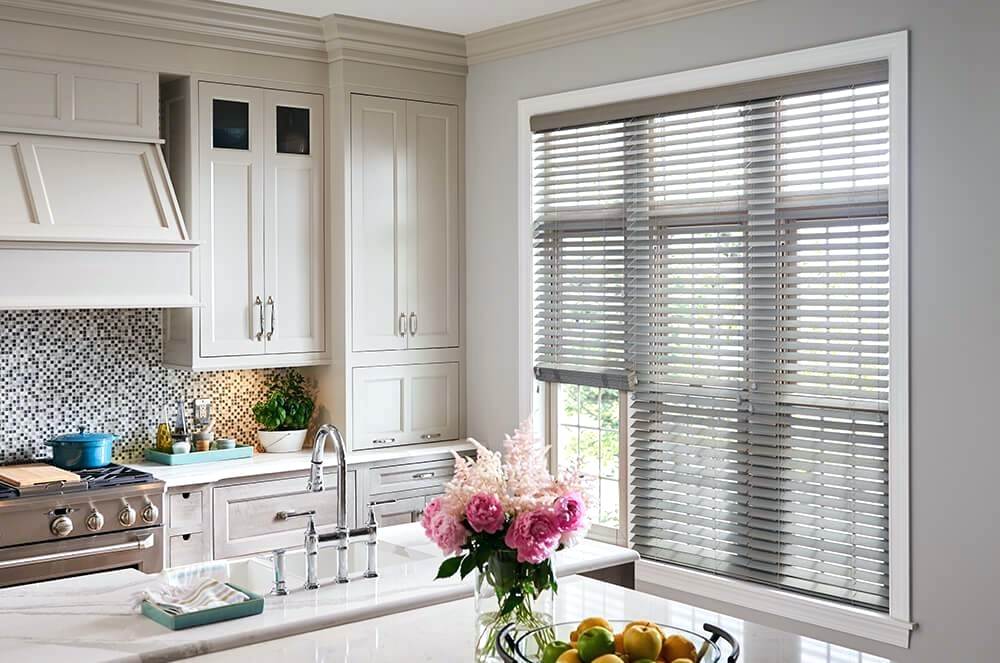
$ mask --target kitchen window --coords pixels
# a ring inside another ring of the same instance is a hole
[[[890,561],[906,556],[890,547],[890,420],[890,402],[905,402],[905,386],[892,381],[895,396],[890,396],[890,321],[899,303],[890,284],[900,247],[890,248],[894,217],[890,222],[890,77],[886,60],[584,108],[530,115],[533,251],[535,378],[546,383],[548,428],[561,459],[580,435],[570,422],[583,388],[619,390],[628,411],[622,437],[628,458],[617,480],[627,481],[628,543],[649,561],[880,612],[890,612],[893,598],[908,596],[890,584]],[[891,614],[907,619],[908,605]],[[905,567],[894,576],[908,583]]]

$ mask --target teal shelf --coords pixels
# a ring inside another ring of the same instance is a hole
[[[238,445],[231,449],[225,449],[185,453],[187,454],[172,454],[150,449],[145,449],[145,458],[150,461],[167,465],[183,465],[253,457],[254,448],[250,445]]]
[[[263,597],[231,583],[225,583],[229,586],[247,595],[250,599],[241,603],[213,608],[197,612],[175,615],[164,611],[148,601],[143,601],[141,609],[143,615],[169,629],[174,630],[179,630],[255,615],[263,613],[264,601]]]

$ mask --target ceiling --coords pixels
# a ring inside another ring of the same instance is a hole
[[[227,3],[318,17],[334,14],[340,14],[460,34],[464,35],[560,11],[582,5],[589,4],[594,0],[227,0]]]

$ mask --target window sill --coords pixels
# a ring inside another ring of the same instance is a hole
[[[917,624],[893,618],[882,613],[834,603],[737,580],[718,577],[707,573],[647,560],[641,560],[636,563],[635,575],[636,580],[716,600],[739,605],[772,615],[903,648],[908,648],[910,634]]]

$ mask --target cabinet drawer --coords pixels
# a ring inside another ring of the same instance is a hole
[[[459,368],[456,362],[355,368],[352,375],[353,399],[352,449],[357,450],[398,446],[457,439],[459,431]]]
[[[449,459],[372,468],[369,472],[369,494],[373,496],[391,492],[431,488],[440,488],[454,476],[454,460]]]
[[[192,564],[208,560],[210,557],[207,553],[205,544],[207,540],[207,534],[200,532],[195,532],[180,535],[170,536],[168,540],[168,566],[172,567]]]
[[[168,527],[172,530],[184,530],[189,532],[204,531],[205,527],[204,507],[207,501],[203,490],[193,490],[168,494]]]
[[[336,474],[325,473],[326,491],[317,493],[306,492],[306,477],[296,477],[217,487],[213,490],[214,538],[215,557],[220,559],[269,551],[278,548],[294,548],[302,545],[306,522],[303,518],[281,520],[277,514],[282,511],[316,510],[315,525],[322,531],[336,527],[337,507]],[[348,526],[355,526],[356,485],[355,474],[352,470],[348,473],[347,500]]]

